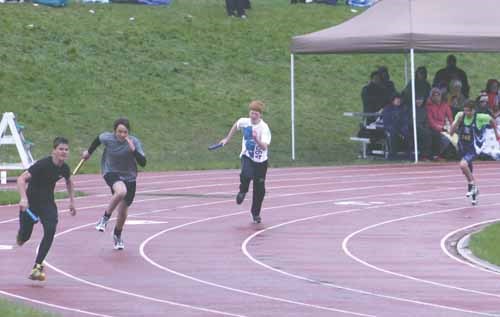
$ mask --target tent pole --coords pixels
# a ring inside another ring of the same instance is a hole
[[[407,83],[409,79],[408,72],[408,56],[409,55],[405,54],[404,66],[405,78],[405,84]]]
[[[292,159],[294,162],[295,158],[295,106],[295,92],[294,71],[294,54],[291,54],[291,61],[290,59],[291,67],[291,74],[290,72],[291,80],[291,133]]]
[[[415,160],[415,164],[418,163],[418,143],[417,136],[416,115],[416,109],[415,88],[415,70],[414,53],[414,49],[412,48],[410,49],[411,71],[411,76],[412,102],[413,124],[414,144]]]

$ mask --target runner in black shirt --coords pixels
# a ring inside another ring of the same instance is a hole
[[[29,277],[30,279],[42,281],[46,279],[42,263],[47,255],[53,241],[58,220],[58,214],[57,207],[54,200],[54,190],[56,182],[64,177],[65,179],[70,201],[69,208],[71,215],[75,215],[73,183],[70,177],[70,170],[65,161],[68,157],[69,151],[68,140],[62,137],[55,137],[53,144],[53,148],[52,155],[38,161],[17,178],[17,186],[21,199],[19,203],[20,211],[20,227],[17,236],[17,244],[20,246],[30,239],[34,224],[40,219],[44,230],[44,234],[39,249],[33,269]]]

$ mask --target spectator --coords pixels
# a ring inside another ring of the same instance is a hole
[[[367,85],[363,87],[361,94],[363,105],[363,112],[368,113],[372,113],[380,111],[387,102],[386,91],[382,85],[380,75],[378,71],[373,71],[370,76],[370,81]],[[375,118],[367,118],[367,125],[375,120]]]
[[[485,92],[481,92],[480,96],[477,97],[476,101],[477,105],[477,109],[476,112],[479,113],[484,113],[492,115],[492,111],[489,105],[489,98],[487,93]]]
[[[430,83],[427,80],[427,69],[423,66],[419,66],[415,72],[415,96],[423,96],[428,97],[431,89]],[[412,82],[410,80],[402,93],[402,98],[403,104],[408,105],[411,109],[412,103],[411,98],[412,94],[411,87]]]
[[[495,131],[491,128],[492,129],[485,129],[483,133],[483,138],[484,142],[481,147],[479,152],[481,153],[480,157],[484,159],[490,159],[492,158],[496,160],[500,160],[500,145],[498,140],[497,140]],[[491,116],[495,122],[497,129],[497,133],[500,133],[500,105],[495,105],[491,111]],[[480,97],[483,98],[483,96]]]
[[[447,58],[447,66],[439,70],[435,75],[433,82],[433,87],[437,87],[444,90],[448,88],[450,83],[452,79],[458,79],[462,84],[461,90],[464,96],[467,98],[469,97],[469,92],[470,88],[467,77],[466,73],[461,69],[456,66],[456,57],[453,55],[449,55]]]
[[[226,0],[226,7],[227,15],[230,16],[235,16],[239,17],[243,19],[246,19],[247,17],[245,13],[245,6],[247,1],[243,0]],[[248,7],[249,5],[249,0],[248,2]]]
[[[494,106],[498,105],[499,101],[498,91],[499,89],[499,82],[495,79],[489,79],[487,82],[485,91],[488,97],[488,104],[491,110],[493,110]]]
[[[447,92],[443,96],[443,100],[450,105],[452,112],[453,116],[460,111],[462,111],[465,103],[466,99],[462,92],[462,84],[458,79],[453,79],[450,83]]]
[[[382,114],[385,134],[388,142],[389,152],[389,159],[395,159],[399,151],[406,145],[406,151],[409,157],[409,144],[408,139],[409,135],[408,122],[408,115],[405,109],[401,104],[401,96],[397,94],[391,98],[391,102],[384,107]]]
[[[384,105],[389,103],[391,100],[392,96],[396,95],[397,94],[396,89],[394,83],[390,79],[389,71],[387,67],[385,66],[381,66],[377,69],[380,75],[381,83],[385,90],[385,95],[386,99]]]
[[[427,118],[430,128],[432,140],[432,158],[436,160],[442,160],[444,152],[448,149],[451,143],[451,139],[448,137],[451,125],[453,121],[451,110],[449,105],[443,101],[440,89],[436,88],[432,88],[430,96],[426,105],[427,111]]]
[[[417,95],[415,103],[416,107],[416,120],[417,140],[418,144],[419,160],[424,161],[428,161],[432,156],[432,137],[430,128],[428,123],[427,116],[427,111],[425,103],[425,98]],[[413,120],[412,111],[410,111],[410,116],[409,120],[410,124],[410,133],[412,136],[413,126]],[[438,142],[439,145],[439,139]]]

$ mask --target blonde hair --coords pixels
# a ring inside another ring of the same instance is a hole
[[[265,108],[265,104],[262,101],[258,100],[254,100],[250,102],[249,106],[249,110],[254,111],[256,111],[262,114],[263,113]]]

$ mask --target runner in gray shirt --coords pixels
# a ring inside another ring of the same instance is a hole
[[[118,214],[113,237],[115,250],[121,250],[125,247],[121,235],[123,227],[127,217],[129,207],[132,203],[135,195],[136,188],[137,164],[143,167],[146,165],[146,158],[141,143],[138,138],[129,135],[130,125],[128,119],[121,118],[114,121],[114,132],[105,132],[101,134],[93,141],[88,150],[84,151],[81,158],[88,160],[97,147],[102,143],[105,147],[103,153],[101,163],[101,171],[105,181],[110,188],[113,195],[106,210],[95,227],[99,231],[104,232],[108,222],[114,210],[118,209]]]

